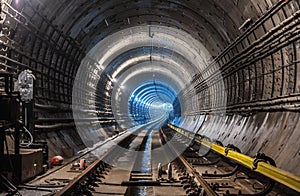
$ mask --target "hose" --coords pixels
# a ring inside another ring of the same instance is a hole
[[[29,132],[28,130],[24,125],[23,127],[25,131],[26,132],[27,132],[30,137],[30,142],[28,143],[22,143],[21,142],[20,147],[29,147],[33,142],[33,137],[31,133],[30,134],[30,130]]]
[[[28,129],[24,126],[23,127],[23,128],[28,135],[29,135],[30,139],[31,140],[27,143],[22,143],[21,142],[20,147],[28,147],[33,143],[33,139],[34,140],[32,135]],[[15,139],[13,135],[10,135],[11,138],[14,142]]]

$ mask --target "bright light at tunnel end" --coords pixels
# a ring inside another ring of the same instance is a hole
[[[127,86],[118,78],[109,76],[110,82],[117,94],[111,94],[111,98],[123,101],[120,106],[114,105],[113,112],[114,119],[120,125],[128,123],[132,125],[127,131],[132,131],[137,130],[143,126],[148,126],[149,123],[154,121],[159,123],[160,125],[164,125],[169,122],[181,127],[195,134],[205,119],[205,115],[192,116],[184,114],[194,110],[193,105],[188,107],[183,103],[180,102],[179,91],[190,82],[192,76],[182,77],[187,80],[181,82],[182,86],[177,90],[174,89],[166,82],[159,81],[157,77],[158,72],[150,74],[152,79],[140,84],[133,89]],[[129,42],[123,40],[139,40],[135,37],[141,36],[141,32],[144,33],[145,38],[149,39],[148,35],[149,31],[148,26],[140,26],[139,28],[124,30],[110,36],[98,43],[92,53],[88,53],[86,58],[83,59],[77,73],[73,87],[72,96],[72,105],[73,115],[78,134],[87,147],[91,147],[105,141],[109,137],[109,133],[102,125],[99,121],[95,123],[95,119],[98,119],[99,110],[96,106],[96,99],[97,83],[101,80],[100,76],[105,67],[105,61],[112,58],[109,56],[115,55],[105,46],[106,41],[110,43],[111,47],[118,46],[118,50],[123,51],[127,47]],[[179,53],[183,51],[176,50],[182,46],[202,45],[188,34],[180,30],[169,27],[164,27],[160,26],[155,28],[162,35],[156,47],[162,43],[167,43],[170,51],[174,50]],[[208,91],[211,95],[210,103],[207,99],[199,103],[200,97],[193,90],[189,102],[205,109],[213,108],[215,105],[220,107],[220,103],[215,103],[218,95],[214,86],[208,88]],[[166,164],[175,159],[177,156],[167,158],[161,156],[161,151],[166,149],[167,144],[150,151],[156,157],[156,162]],[[178,147],[179,152],[182,152],[191,144],[193,136]],[[131,168],[118,165],[114,163],[107,163],[121,168],[130,170]],[[120,112],[117,107],[124,107],[122,104],[126,105],[126,112]],[[199,57],[198,61],[194,64],[201,64],[203,58]],[[224,93],[222,100],[226,103],[226,93]],[[171,39],[175,35],[180,35],[183,37]],[[195,60],[195,52],[189,57]],[[125,152],[130,150],[117,146]],[[127,94],[128,100],[121,99]],[[101,51],[107,51],[104,54],[98,55]],[[174,142],[176,138],[172,138],[169,142]],[[105,123],[113,120],[108,118]],[[93,119],[88,122],[84,119]],[[184,58],[188,54],[182,54]],[[122,73],[122,69],[117,71]],[[196,74],[193,70],[191,74]],[[208,76],[204,75],[204,80]],[[110,126],[110,131],[114,128]],[[108,97],[109,94],[103,93]],[[195,51],[199,51],[199,47]],[[157,131],[159,127],[155,127]],[[140,152],[133,152],[137,154]],[[153,167],[158,166],[154,164]]]
[[[178,99],[175,90],[171,88],[168,84],[158,81],[149,81],[139,85],[131,94],[128,101],[128,114],[133,120],[139,124],[144,124],[155,120],[164,118],[165,123],[171,122],[175,117],[179,117],[181,114],[181,108],[180,103],[176,102]]]

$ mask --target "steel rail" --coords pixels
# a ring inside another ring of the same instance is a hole
[[[80,194],[86,192],[89,194],[94,190],[88,188],[95,186],[92,184],[96,184],[97,178],[98,173],[99,175],[99,170],[102,170],[102,172],[107,168],[111,167],[107,162],[113,158],[117,158],[119,153],[121,153],[118,147],[119,145],[123,148],[127,148],[130,144],[138,135],[140,133],[144,130],[145,127],[152,123],[156,123],[160,121],[153,121],[149,123],[148,123],[143,126],[137,126],[137,129],[134,130],[129,132],[124,131],[122,134],[128,133],[129,134],[124,136],[126,137],[121,139],[116,145],[112,147],[95,161],[86,168],[80,175],[75,178],[67,185],[58,192],[54,194],[56,195],[54,196],[67,196],[76,194]]]
[[[67,196],[72,195],[78,186],[80,186],[80,183],[84,181],[89,177],[103,164],[108,165],[104,161],[106,158],[116,150],[116,147],[113,147],[85,169],[83,173],[78,176],[73,180],[66,186],[54,195],[57,196]],[[124,138],[124,139],[119,142],[118,141],[118,145],[127,145],[138,135],[132,134],[129,135]],[[138,130],[135,132],[139,132],[139,128]]]
[[[103,161],[102,161],[107,154],[108,152],[96,161],[91,164],[82,174],[77,177],[70,183],[61,190],[54,195],[57,196],[61,196],[66,195],[64,196],[71,195],[72,195],[73,192],[79,184],[79,182],[84,180],[89,175],[93,173]]]
[[[217,196],[218,194],[214,191],[213,190],[209,185],[201,176],[191,164],[181,155],[177,156],[184,165],[188,171],[192,173],[195,178],[201,185],[205,190],[207,195],[212,196]]]
[[[195,178],[200,184],[204,189],[205,190],[207,195],[210,196],[216,196],[218,195],[209,185],[196,170],[182,155],[178,152],[177,151],[174,147],[174,146],[169,143],[171,142],[167,142],[168,147],[176,154],[178,158],[185,167]],[[163,132],[161,132],[163,135],[164,140],[166,140],[167,137],[166,136]]]
[[[232,160],[257,172],[290,188],[299,192],[300,192],[300,177],[276,167],[273,166],[265,162],[258,162],[256,166],[255,162],[255,158],[246,155],[226,148],[215,143],[196,137],[195,140],[199,142],[204,146]],[[195,134],[189,133],[187,131],[173,125],[169,124],[168,125],[169,127],[175,131],[188,137],[190,137]]]

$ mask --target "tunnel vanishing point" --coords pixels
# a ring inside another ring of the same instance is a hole
[[[36,141],[43,141],[47,143],[50,157],[56,155],[70,156],[86,147],[90,147],[124,130],[153,121],[158,118],[164,118],[165,122],[193,133],[205,136],[221,142],[225,145],[233,144],[239,148],[243,154],[253,157],[258,153],[263,153],[274,159],[278,168],[300,176],[300,21],[299,0],[107,0],[1,0],[0,35],[0,77],[0,97],[9,94],[9,78],[15,84],[21,71],[31,70],[26,73],[34,79],[32,97],[23,92],[24,99],[29,98],[20,106],[31,112],[22,115],[23,122]],[[5,119],[14,115],[14,110],[5,107],[7,102],[1,101],[0,116]]]

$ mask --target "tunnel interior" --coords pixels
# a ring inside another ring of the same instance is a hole
[[[171,89],[165,84],[160,82],[154,81],[149,81],[138,86],[132,93],[129,99],[129,114],[134,120],[140,124],[144,124],[153,120],[159,117],[167,117],[168,121],[172,121],[176,117],[180,117],[180,103],[176,104],[177,97],[175,92]]]
[[[166,1],[156,0],[112,0],[108,1],[90,0],[73,1],[45,0],[34,1],[24,0],[3,0],[1,6],[1,30],[0,71],[14,73],[15,80],[22,70],[31,69],[36,79],[34,87],[34,122],[29,128],[37,140],[47,141],[50,155],[65,154],[70,149],[76,152],[86,147],[90,147],[120,131],[161,118],[166,122],[220,141],[225,144],[234,143],[244,153],[253,157],[257,152],[262,152],[272,157],[280,168],[299,175],[300,147],[300,114],[300,78],[299,59],[300,55],[299,28],[299,1],[293,0],[280,1],[274,0],[224,0],[220,1],[188,0],[181,1],[173,0]],[[1,93],[4,92],[4,81],[0,79]]]

